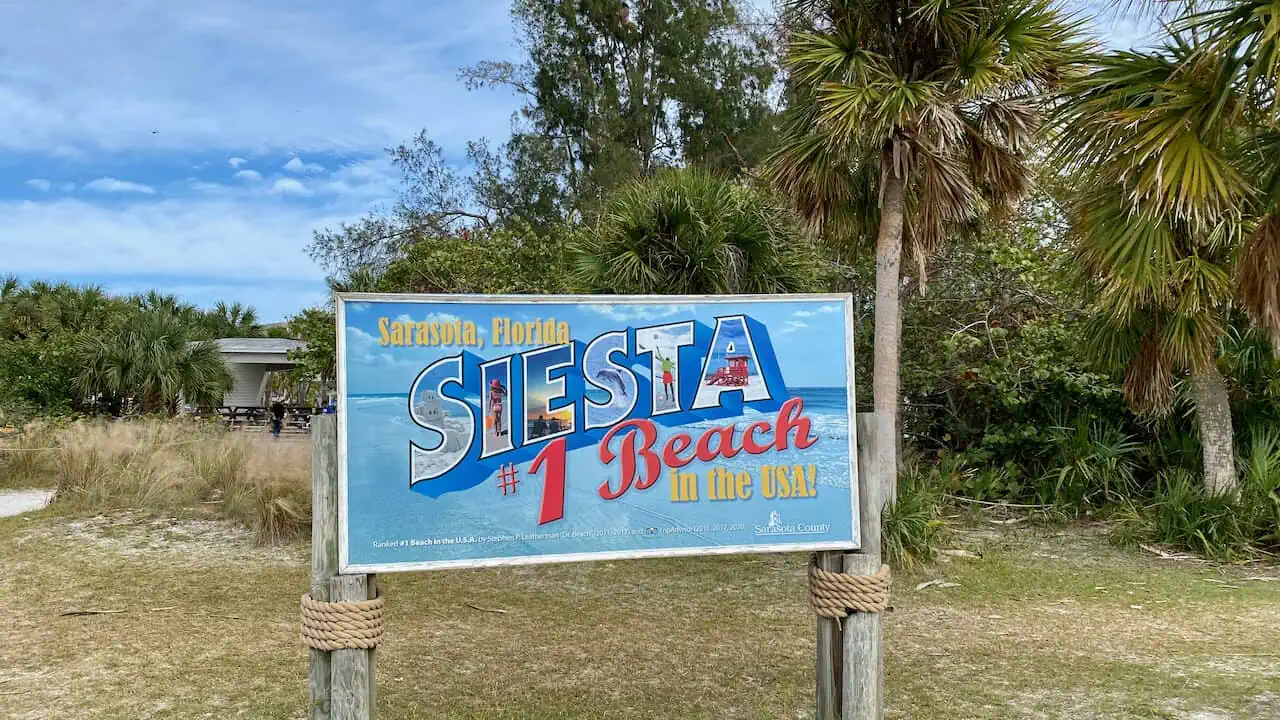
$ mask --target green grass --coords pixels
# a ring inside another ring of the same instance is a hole
[[[801,718],[813,715],[814,621],[805,604],[803,556],[743,556],[387,575],[379,577],[389,604],[387,641],[377,654],[379,718]],[[953,537],[960,546],[983,553],[982,559],[953,558],[897,577],[893,612],[884,615],[889,718],[1180,718],[1210,710],[1223,718],[1262,718],[1280,715],[1280,583],[1246,579],[1280,576],[1277,570],[1168,561],[1111,546],[1096,533],[1030,529],[960,530]],[[34,516],[0,520],[0,682],[0,716],[67,718],[302,718],[306,707],[306,652],[297,639],[297,599],[309,584],[305,546],[259,547],[248,532],[217,523],[165,522],[138,517],[77,519],[53,508]],[[123,614],[60,618],[59,612],[82,608],[127,609]],[[915,586],[940,577],[959,587]],[[505,614],[477,611],[468,605],[506,610]]]

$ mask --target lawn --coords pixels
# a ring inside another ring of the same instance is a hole
[[[805,718],[813,713],[814,620],[805,603],[804,557],[791,555],[640,561],[380,576],[389,606],[388,636],[377,654],[379,718]],[[1212,565],[1112,547],[1090,528],[1058,529],[987,526],[961,529],[956,545],[978,553],[897,578],[893,612],[885,615],[888,716],[894,718],[1280,718],[1280,568]],[[306,652],[297,637],[298,599],[309,583],[306,546],[255,547],[248,532],[218,520],[155,520],[127,513],[89,518],[69,516],[56,508],[0,522],[0,716],[16,718],[303,718],[306,706]],[[65,612],[90,609],[125,612],[63,616]],[[955,586],[915,587],[937,577]]]

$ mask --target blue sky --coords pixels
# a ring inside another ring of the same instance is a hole
[[[481,59],[520,59],[506,2],[282,0],[207,0],[203,2],[48,0],[0,3],[0,255],[0,274],[98,284],[118,293],[159,287],[205,307],[220,299],[252,303],[269,322],[326,299],[322,272],[305,254],[313,229],[351,220],[394,199],[397,180],[382,151],[425,127],[451,158],[461,158],[467,139],[505,140],[520,99],[502,90],[465,91],[456,71]],[[1113,45],[1133,45],[1143,36],[1138,23],[1111,15],[1098,18],[1099,29]]]

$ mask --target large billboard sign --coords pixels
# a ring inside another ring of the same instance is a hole
[[[851,549],[859,544],[855,440],[851,298],[841,295],[729,296],[450,296],[342,294],[337,296],[340,570],[353,573],[702,554]]]

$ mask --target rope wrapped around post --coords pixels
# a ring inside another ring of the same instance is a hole
[[[301,634],[304,645],[322,651],[331,651],[341,649],[371,649],[379,644],[383,631],[384,600],[380,591],[375,599],[355,602],[328,602],[315,600],[308,594],[301,597]]]
[[[810,558],[809,576],[810,604],[817,615],[838,620],[847,617],[850,612],[877,613],[889,608],[891,577],[889,566],[883,564],[874,575],[854,575],[824,570],[818,567],[817,558],[815,554]]]

